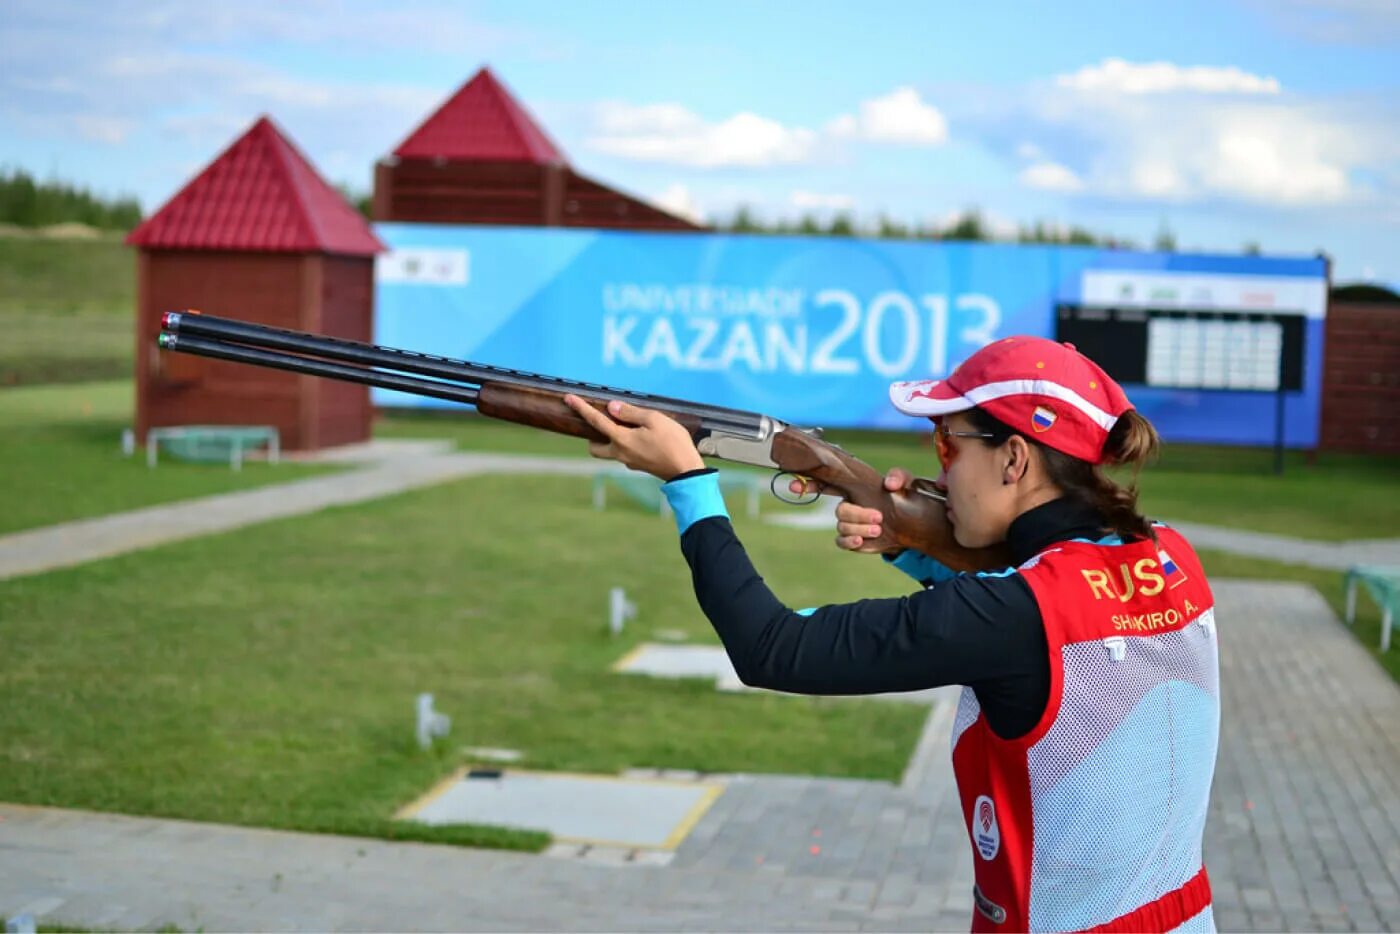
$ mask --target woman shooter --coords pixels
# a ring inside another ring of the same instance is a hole
[[[964,686],[953,730],[953,765],[975,864],[972,930],[1214,931],[1202,840],[1219,736],[1218,666],[1212,594],[1195,554],[1182,535],[1139,514],[1135,489],[1120,487],[1103,472],[1104,464],[1142,466],[1157,450],[1158,436],[1113,380],[1072,346],[1038,338],[1012,336],[972,354],[947,380],[893,384],[890,401],[905,414],[933,419],[947,513],[959,545],[972,548],[1005,543],[1015,566],[986,572],[955,574],[924,555],[904,550],[884,557],[924,585],[912,595],[793,611],[772,594],[750,562],[727,516],[715,471],[706,468],[686,429],[659,412],[613,401],[606,416],[571,395],[567,403],[609,440],[589,446],[592,453],[659,477],[674,513],[699,604],[717,631],[741,679],[751,686],[809,694],[839,695],[910,691],[951,684]],[[854,551],[880,550],[882,514],[843,502],[837,509],[839,547]],[[911,475],[895,469],[884,480],[891,491],[905,490]]]

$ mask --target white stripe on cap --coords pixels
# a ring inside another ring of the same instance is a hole
[[[989,401],[1015,395],[1039,395],[1052,397],[1068,403],[1086,415],[1106,431],[1112,429],[1118,418],[1090,402],[1073,390],[1048,380],[1011,380],[981,385],[964,393],[964,397],[977,406]]]

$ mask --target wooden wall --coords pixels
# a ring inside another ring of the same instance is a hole
[[[1325,328],[1325,351],[1319,443],[1322,449],[1368,453],[1400,454],[1400,303],[1354,303],[1335,300],[1329,306]]]
[[[665,230],[698,230],[705,229],[559,165],[544,166],[526,163],[456,162],[442,160],[404,159],[380,161],[376,166],[372,214],[376,221]]]
[[[158,350],[156,343],[162,313],[187,309],[269,325],[366,340],[372,327],[373,259],[301,254],[142,250],[138,252],[136,380],[137,388],[136,433],[141,440],[150,427],[198,424],[270,424],[278,428],[284,449],[297,450],[367,440],[370,432],[368,389],[279,371]]]

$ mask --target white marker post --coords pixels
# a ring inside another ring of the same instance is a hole
[[[431,747],[434,738],[446,736],[450,728],[450,717],[433,709],[433,695],[429,693],[420,693],[416,700],[416,735],[418,743],[425,750]]]
[[[613,587],[610,592],[609,609],[609,630],[614,637],[622,633],[626,620],[636,617],[637,606],[627,599],[622,587]]]

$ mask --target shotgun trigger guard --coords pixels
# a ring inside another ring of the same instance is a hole
[[[815,479],[788,471],[782,471],[774,475],[770,482],[770,489],[776,498],[790,505],[810,505],[816,502],[825,490],[826,485]],[[805,489],[809,484],[812,488],[810,499],[804,498],[807,494],[797,494],[785,493],[787,484],[778,482],[788,477],[802,481]]]

